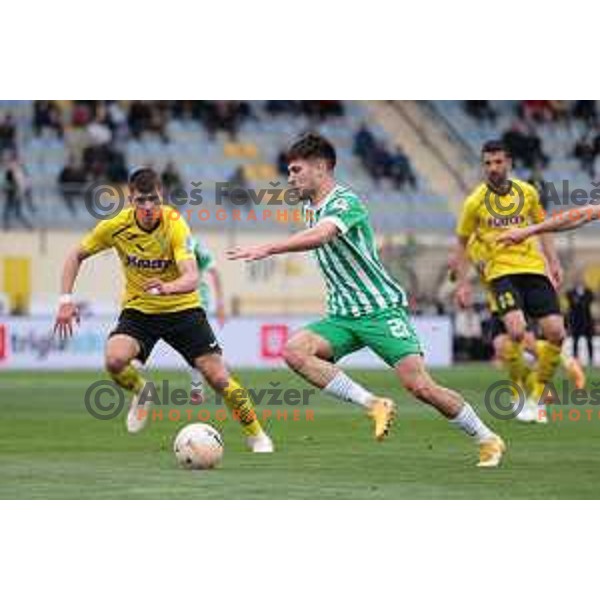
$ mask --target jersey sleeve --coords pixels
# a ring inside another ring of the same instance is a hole
[[[477,214],[475,202],[473,201],[472,197],[468,197],[464,203],[459,217],[456,229],[456,234],[462,238],[470,238],[473,233],[475,232],[477,224]]]
[[[86,253],[91,255],[96,254],[104,250],[111,248],[113,244],[112,235],[113,226],[110,220],[100,221],[91,231],[86,234],[80,243],[80,245]]]
[[[359,223],[367,219],[367,213],[366,209],[362,203],[357,197],[351,196],[340,196],[331,200],[318,223],[327,222],[333,222],[343,234]]]
[[[196,260],[194,249],[195,242],[193,237],[187,224],[182,216],[177,219],[172,221],[171,241],[174,258],[177,263],[185,260]]]

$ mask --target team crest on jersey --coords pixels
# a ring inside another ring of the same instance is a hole
[[[332,203],[332,207],[336,210],[341,211],[346,211],[348,208],[348,202],[343,198],[341,197],[337,199]]]

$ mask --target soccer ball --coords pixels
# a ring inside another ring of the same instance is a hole
[[[223,454],[223,442],[220,433],[208,424],[189,424],[180,430],[175,439],[174,444],[174,450],[177,461],[180,466],[189,469],[210,469],[216,467],[221,461]]]

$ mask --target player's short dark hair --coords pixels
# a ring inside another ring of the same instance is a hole
[[[484,153],[489,153],[504,152],[506,156],[510,157],[511,153],[507,145],[501,140],[494,139],[496,140],[489,140],[484,143],[482,147],[481,153],[482,157]]]
[[[310,160],[321,159],[326,161],[331,170],[335,169],[337,158],[334,146],[323,136],[317,133],[306,133],[291,145],[286,154],[286,158],[288,163],[294,160]]]
[[[136,167],[130,171],[128,178],[128,184],[142,194],[148,194],[154,191],[160,183],[160,178],[156,171],[150,167]]]

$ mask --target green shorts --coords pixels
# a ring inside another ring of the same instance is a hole
[[[410,355],[423,355],[423,350],[413,325],[405,309],[401,307],[396,307],[379,311],[370,315],[359,317],[349,317],[331,316],[319,321],[307,325],[306,328],[328,341],[333,351],[333,358],[336,362],[345,356],[366,347],[370,349],[380,357],[389,365],[393,367],[402,359]]]

